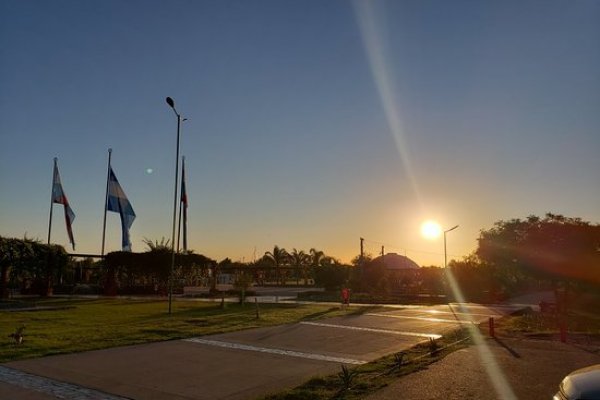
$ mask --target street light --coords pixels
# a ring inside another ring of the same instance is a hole
[[[182,119],[180,114],[176,110],[174,102],[171,97],[166,97],[166,102],[173,110],[177,118],[177,129],[176,152],[176,159],[175,178],[174,193],[173,212],[172,229],[171,250],[172,254],[169,277],[168,304],[168,313],[172,314],[172,304],[173,282],[173,276],[175,260],[175,240],[176,220],[178,185],[178,167],[180,143],[180,127]]]
[[[449,229],[443,231],[444,239],[444,268],[448,267],[447,266],[447,257],[446,238],[446,234],[449,232],[454,230],[459,227],[459,225],[455,225],[455,226]]]

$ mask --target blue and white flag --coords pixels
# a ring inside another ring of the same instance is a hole
[[[120,185],[111,167],[110,166],[109,173],[107,206],[107,211],[111,211],[119,213],[121,218],[122,232],[122,251],[131,251],[131,242],[129,232],[129,230],[136,216],[131,204]]]

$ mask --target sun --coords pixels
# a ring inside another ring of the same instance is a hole
[[[420,230],[423,237],[430,240],[434,240],[440,236],[442,232],[441,226],[435,221],[430,220],[422,223]]]

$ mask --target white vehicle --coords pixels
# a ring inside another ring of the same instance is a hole
[[[600,400],[600,364],[595,365],[573,371],[563,379],[559,387],[559,392],[554,396],[553,400]]]

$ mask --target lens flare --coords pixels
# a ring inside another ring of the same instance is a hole
[[[399,103],[396,99],[393,69],[386,56],[386,47],[382,37],[381,27],[385,27],[385,12],[377,7],[383,7],[383,2],[360,0],[354,0],[353,4],[355,13],[375,85],[377,89],[390,130],[394,138],[404,171],[408,179],[419,204],[423,204],[415,175],[412,168],[411,155],[401,119]],[[475,326],[470,326],[470,331],[478,350],[481,362],[494,386],[498,398],[509,400],[517,399],[511,387],[500,368],[485,341]],[[464,296],[449,268],[446,272],[449,284],[454,296],[460,303],[464,303]],[[442,230],[439,224],[431,224],[421,231],[424,236],[432,239],[441,235]]]
[[[396,98],[396,91],[397,87],[394,81],[394,75],[390,72],[395,69],[386,56],[386,44],[382,38],[386,36],[380,33],[380,27],[385,25],[385,13],[378,10],[373,1],[364,1],[354,0],[353,4],[357,20],[371,72],[386,118],[389,129],[394,139],[402,164],[403,170],[418,201],[422,203],[420,194],[415,175],[413,171],[410,151],[404,130],[400,110],[399,103]]]
[[[480,360],[488,375],[496,393],[498,398],[509,400],[518,400],[510,384],[502,371],[479,329],[475,323],[474,319],[471,315],[468,319],[473,323],[467,326],[471,337],[476,347]],[[470,314],[469,309],[464,307],[466,302],[461,289],[450,268],[446,268],[445,271],[447,281],[454,297],[459,303],[449,304],[450,310],[454,313],[453,305],[457,305],[461,313]]]

